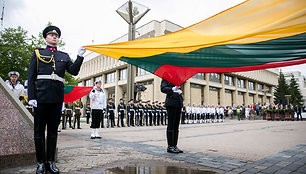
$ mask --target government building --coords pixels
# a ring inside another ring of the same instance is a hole
[[[245,104],[243,105],[273,103],[273,88],[278,84],[278,69],[266,69],[246,72],[228,73],[198,73],[188,80],[182,85],[183,96],[185,104],[189,103],[192,104],[218,105],[231,106]],[[79,86],[93,86],[96,80],[102,80],[102,87],[106,94],[107,98],[115,98],[115,107],[119,102],[120,98],[124,98],[127,102],[126,94],[127,86],[127,63],[93,52],[88,53],[90,54],[85,55],[85,59],[78,76],[79,80]],[[161,93],[160,88],[161,78],[142,69],[136,67],[135,80],[136,84],[145,86],[147,89],[144,91],[138,92],[136,98],[145,101],[158,101],[163,102],[165,99],[165,94]],[[167,20],[161,21],[161,22],[154,20],[136,29],[135,39],[140,39],[158,36],[173,32],[184,28]],[[129,36],[126,34],[121,37],[113,41],[112,43],[127,41]],[[83,103],[89,103],[89,98],[88,95],[82,98]]]

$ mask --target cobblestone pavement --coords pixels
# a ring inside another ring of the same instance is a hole
[[[180,130],[179,147],[185,152],[182,154],[170,154],[166,152],[166,143],[165,126],[144,127],[105,128],[100,130],[101,139],[90,139],[90,130],[89,125],[82,123],[82,129],[71,129],[63,130],[59,133],[58,148],[58,163],[61,173],[102,173],[106,169],[121,166],[131,165],[144,166],[173,166],[231,174],[232,173],[292,173],[297,174],[306,172],[306,122],[270,122],[261,120],[255,121],[240,121],[226,120],[226,123],[195,124],[181,125]],[[0,171],[0,173],[35,173],[35,165],[25,167],[8,169]]]

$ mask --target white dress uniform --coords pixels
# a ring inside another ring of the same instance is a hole
[[[19,99],[20,95],[20,94],[25,95],[24,91],[24,87],[18,80],[15,85],[12,84],[10,80],[6,80],[6,83],[10,89],[11,90],[12,90],[16,97]]]
[[[191,115],[192,115],[192,111],[191,106],[187,106],[186,108],[187,118],[187,123],[188,125]]]

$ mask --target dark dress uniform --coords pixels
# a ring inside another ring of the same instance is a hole
[[[181,112],[182,117],[181,124],[185,124],[186,111],[186,107],[184,105],[182,108],[182,114]]]
[[[144,105],[139,103],[137,106],[138,108],[139,124],[141,126],[143,126],[143,121],[144,109]]]
[[[143,113],[144,117],[143,115],[143,125],[146,124],[144,125],[148,126],[148,116],[149,118],[148,114],[149,116],[148,109],[148,105],[146,104],[144,105],[143,106],[144,112]]]
[[[111,123],[111,127],[113,128],[115,125],[115,119],[114,115],[115,109],[115,104],[111,102],[108,103],[106,108],[108,117],[107,122],[107,127],[109,127],[109,120]]]
[[[127,107],[127,116],[128,114],[127,122],[128,128],[131,124],[131,126],[134,126],[134,122],[135,108],[134,104],[128,104]]]
[[[69,122],[69,128],[72,128],[72,123],[71,121],[73,113],[73,107],[72,103],[65,103],[65,117],[63,123],[64,123],[63,125],[63,129],[66,129],[67,125],[66,127],[67,123],[67,119]]]
[[[153,122],[153,114],[152,110],[153,108],[151,104],[147,104],[148,113],[149,121],[149,125],[152,126]]]
[[[164,105],[160,107],[162,107],[162,115],[161,124],[163,125],[167,125],[167,111],[165,106]]]
[[[152,111],[152,117],[153,125],[156,126],[156,120],[157,112],[156,114],[157,110],[156,112],[157,109],[155,105],[153,104],[151,105]]]
[[[47,154],[46,161],[46,166],[47,170],[52,170],[51,167],[55,166],[54,159],[55,161],[55,155],[57,140],[57,132],[60,121],[62,105],[64,97],[64,83],[65,71],[67,71],[73,75],[77,75],[82,64],[84,58],[79,55],[74,63],[71,60],[68,54],[57,50],[56,47],[47,46],[45,49],[36,49],[33,53],[28,71],[28,88],[29,100],[37,100],[37,106],[34,110],[34,137],[36,153],[36,157],[39,164],[43,164],[45,161],[45,129],[47,125],[47,143],[46,150]]]
[[[91,113],[91,108],[88,106],[87,106],[85,111],[86,113],[86,121],[88,125],[89,123],[89,121]]]
[[[119,103],[117,109],[118,113],[118,117],[117,126],[120,127],[120,119],[121,121],[121,126],[124,127],[125,127],[124,122],[124,117],[126,106],[124,103]]]
[[[182,153],[182,151],[177,148],[177,144],[179,131],[179,127],[180,119],[181,109],[183,105],[183,100],[182,95],[178,93],[173,91],[172,88],[176,86],[166,80],[162,80],[161,85],[161,92],[162,92],[168,95],[166,95],[165,105],[167,109],[168,117],[167,134],[167,138],[168,146],[167,151],[173,153]]]

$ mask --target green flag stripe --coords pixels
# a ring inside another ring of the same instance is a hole
[[[64,94],[68,94],[69,93],[73,90],[74,86],[72,86],[64,85]]]

